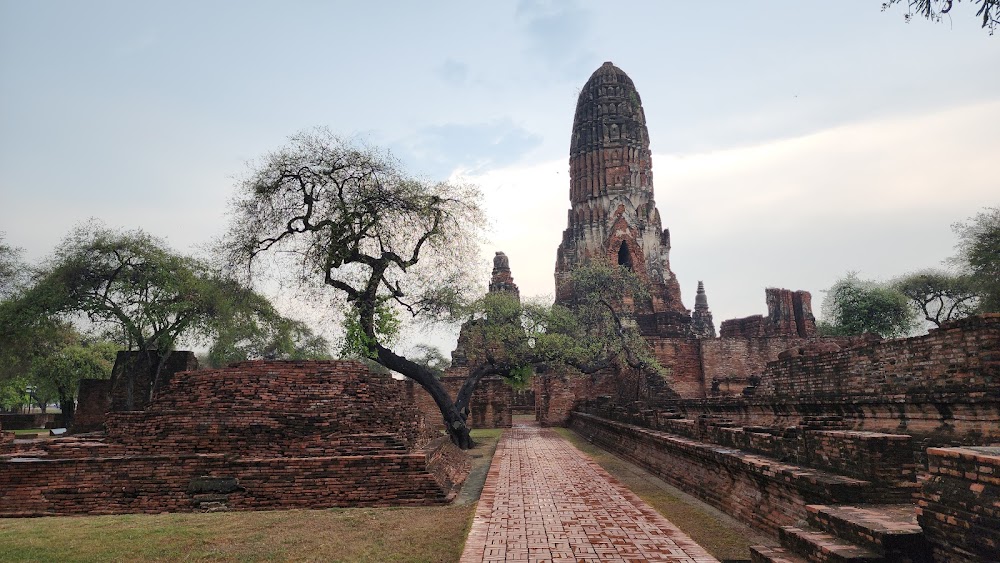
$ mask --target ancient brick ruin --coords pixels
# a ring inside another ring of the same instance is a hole
[[[373,506],[446,503],[453,498],[470,467],[466,455],[439,434],[429,430],[404,383],[371,372],[363,365],[350,362],[295,362],[257,361],[233,365],[225,369],[181,372],[173,375],[143,411],[112,412],[106,420],[107,436],[34,441],[11,440],[0,446],[0,517],[178,511]]]
[[[655,298],[631,311],[668,374],[666,382],[626,370],[598,376],[545,375],[535,377],[536,414],[542,424],[565,424],[604,447],[634,461],[673,484],[779,540],[782,547],[754,547],[754,561],[1000,561],[1000,315],[986,315],[948,323],[924,336],[884,342],[876,338],[818,338],[809,292],[770,288],[765,291],[768,314],[723,321],[716,339],[704,287],[700,282],[692,314],[683,307],[678,284],[667,259],[671,240],[653,204],[651,164],[643,112],[631,79],[607,62],[595,72],[580,93],[571,143],[571,210],[556,264],[557,301],[572,303],[572,288],[564,283],[573,267],[594,259],[635,269]]]

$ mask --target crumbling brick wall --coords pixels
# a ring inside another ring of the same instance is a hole
[[[1000,556],[1000,446],[959,448],[932,448],[927,451],[929,478],[924,481],[918,503],[918,520],[937,560],[959,562],[997,561]]]
[[[469,469],[468,457],[446,439],[428,430],[418,409],[407,398],[400,383],[352,362],[241,362],[225,369],[177,373],[144,411],[111,414],[106,441],[70,438],[21,444],[0,458],[0,516],[107,513],[349,506],[374,506],[441,503],[452,499]]]

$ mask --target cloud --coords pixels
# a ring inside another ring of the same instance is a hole
[[[450,84],[459,86],[463,85],[468,81],[469,69],[468,65],[452,58],[448,58],[440,65],[435,70],[436,74]]]
[[[435,178],[448,176],[458,168],[473,174],[489,168],[498,168],[512,164],[541,143],[539,136],[517,125],[509,118],[484,123],[472,124],[448,124],[423,128],[412,137],[395,144],[394,151],[414,170],[418,170]]]
[[[586,74],[596,57],[588,47],[588,38],[592,36],[592,16],[577,1],[535,0],[523,0],[516,6],[515,17],[528,43],[528,53],[531,59],[540,60],[549,71],[563,78],[574,79]]]

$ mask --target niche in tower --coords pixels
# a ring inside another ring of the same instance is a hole
[[[633,265],[631,255],[628,248],[626,241],[623,240],[619,248],[618,253],[618,263],[620,266],[624,266],[630,270],[633,270]]]

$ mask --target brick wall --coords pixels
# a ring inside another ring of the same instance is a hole
[[[1000,561],[1000,447],[971,447],[967,448],[932,448],[927,451],[929,478],[924,482],[918,504],[918,520],[934,552],[936,560],[958,562]]]
[[[0,516],[8,517],[55,515],[179,512],[213,509],[235,510],[441,504],[451,500],[468,469],[464,454],[447,451],[455,448],[450,442],[440,440],[426,451],[382,455],[324,456],[291,458],[233,459],[220,454],[195,454],[90,458],[11,460],[0,460],[0,498],[4,499]]]
[[[514,390],[499,377],[486,377],[479,381],[470,401],[470,413],[467,421],[472,428],[507,428],[511,426]],[[402,383],[406,388],[405,393],[423,413],[428,424],[440,429],[445,428],[440,410],[430,395],[418,384],[411,380],[406,380]],[[466,379],[466,371],[462,368],[454,368],[448,370],[441,380],[453,400]]]
[[[807,517],[806,504],[882,502],[886,496],[886,487],[875,483],[791,464],[749,453],[637,426],[612,421],[583,413],[573,413],[569,426],[591,441],[636,463],[668,482],[705,501],[726,513],[767,533],[775,535],[781,526],[793,525]]]
[[[594,401],[580,406],[575,413],[588,414],[605,420],[634,425],[711,445],[738,449],[745,452],[761,454],[787,463],[865,480],[883,486],[888,496],[884,500],[908,501],[915,483],[916,467],[913,454],[913,437],[905,435],[811,428],[807,422],[799,426],[780,428],[774,427],[740,426],[722,417],[703,415],[696,419],[680,418],[678,414],[648,409],[641,410],[601,401]]]
[[[62,415],[53,413],[7,414],[0,414],[0,421],[6,429],[11,430],[33,429],[37,428],[56,427],[62,423]]]
[[[369,372],[365,366],[351,362],[257,362],[238,363],[224,369],[176,373],[143,411],[109,414],[106,440],[70,438],[14,444],[0,458],[0,515],[86,514],[196,510],[389,505],[440,503],[452,498],[470,468],[466,455],[444,438],[429,431],[418,408],[410,402],[401,383]]]
[[[198,364],[193,351],[171,351],[162,359],[158,351],[149,351],[119,351],[112,369],[111,410],[116,412],[134,410],[142,410],[152,396],[168,383],[173,374],[181,371],[197,369]]]
[[[80,381],[77,402],[77,407],[75,412],[71,432],[78,433],[103,430],[106,414],[111,410],[111,399],[110,395],[111,385],[111,380],[84,379]]]
[[[651,337],[646,339],[652,348],[654,354],[660,363],[669,370],[668,376],[672,390],[683,397],[704,397],[706,392],[704,371],[702,365],[700,346],[702,340],[693,338],[667,338]]]

